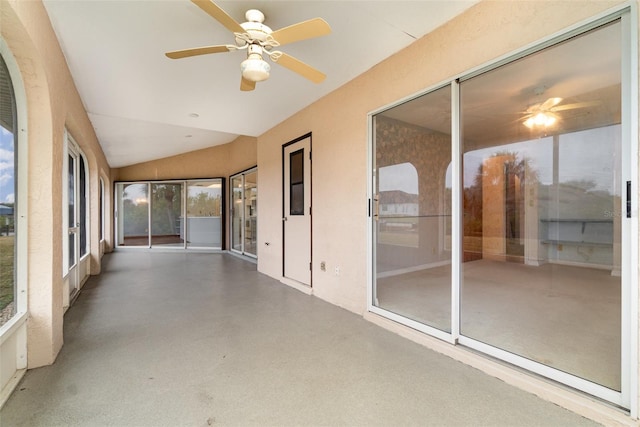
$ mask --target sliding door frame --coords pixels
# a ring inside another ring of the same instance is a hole
[[[367,271],[367,297],[368,311],[451,344],[459,344],[478,351],[628,409],[633,418],[638,418],[638,333],[638,255],[638,131],[637,127],[638,109],[638,12],[635,2],[630,2],[605,12],[499,58],[372,112],[368,116],[368,169],[367,192],[368,196]],[[621,182],[631,182],[629,217],[625,216],[626,207],[619,207],[623,213],[621,235],[622,239],[621,334],[621,388],[620,392],[564,372],[462,335],[460,331],[460,314],[462,255],[462,167],[459,82],[492,70],[613,21],[621,20],[622,46],[622,155]],[[375,125],[376,115],[449,84],[451,85],[452,201],[452,234],[451,333],[436,329],[379,307],[376,300],[376,221],[377,214],[376,179],[376,148]]]

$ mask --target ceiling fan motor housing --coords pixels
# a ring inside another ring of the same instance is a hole
[[[252,9],[247,11],[245,15],[247,22],[242,23],[240,25],[250,37],[252,41],[261,42],[261,44],[266,41],[273,31],[271,28],[263,24],[264,16],[259,10]],[[247,42],[242,39],[236,37],[236,41],[240,47]]]

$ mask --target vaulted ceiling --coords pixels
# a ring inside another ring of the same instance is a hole
[[[205,55],[175,60],[166,58],[165,52],[201,46],[234,44],[234,36],[230,31],[189,0],[43,0],[78,89],[102,147],[112,167],[120,167],[230,142],[240,135],[258,136],[303,108],[329,93],[475,4],[478,0],[375,1],[220,1],[215,3],[241,24],[248,9],[260,9],[266,17],[264,23],[275,30],[316,17],[322,17],[332,28],[331,34],[282,46],[281,50],[325,73],[327,77],[323,83],[315,84],[281,66],[272,64],[270,79],[258,83],[254,91],[240,92],[240,63],[247,56],[244,51]]]

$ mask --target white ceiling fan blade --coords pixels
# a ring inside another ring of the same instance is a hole
[[[242,77],[241,81],[240,90],[243,91],[251,91],[255,90],[256,82],[247,79],[243,77]]]
[[[215,46],[209,46],[173,51],[165,53],[166,56],[172,59],[176,59],[194,56],[208,54],[228,52],[231,50],[227,46],[223,45],[217,45]]]
[[[271,57],[274,62],[297,73],[315,83],[320,83],[326,78],[325,74],[303,62],[285,53],[279,52],[272,52]]]
[[[283,45],[299,41],[322,36],[327,35],[331,33],[331,28],[327,22],[320,18],[315,18],[310,20],[304,21],[275,31],[270,35],[281,45]]]
[[[560,105],[554,107],[549,110],[553,112],[574,109],[582,108],[599,105],[601,103],[598,101],[587,101],[589,102],[584,102],[568,104]]]
[[[245,29],[236,21],[223,10],[210,0],[190,0],[208,14],[218,21],[233,33],[244,33]]]

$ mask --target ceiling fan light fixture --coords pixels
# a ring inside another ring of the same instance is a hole
[[[552,114],[544,112],[538,112],[538,113],[530,117],[522,123],[530,129],[537,127],[545,127],[545,128],[553,126],[557,121],[556,117]]]
[[[261,56],[257,54],[251,54],[248,58],[241,63],[241,68],[242,76],[246,79],[255,82],[259,82],[265,80],[269,77],[270,73],[270,66],[267,62],[263,60]]]

